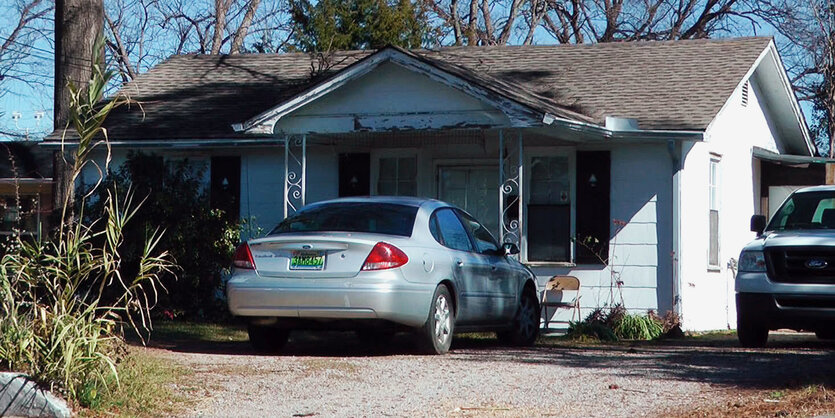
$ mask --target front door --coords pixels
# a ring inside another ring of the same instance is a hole
[[[370,153],[344,153],[339,155],[338,176],[339,174],[338,193],[339,197],[364,196],[370,195]]]
[[[240,210],[241,170],[241,158],[238,156],[218,156],[211,158],[210,175],[211,180],[210,197],[210,208],[222,210],[227,219],[231,221],[238,221]]]
[[[457,206],[471,214],[480,222],[495,236],[499,236],[499,204],[498,200],[499,188],[498,169],[493,167],[476,166],[478,167],[441,167],[439,174],[439,199]]]

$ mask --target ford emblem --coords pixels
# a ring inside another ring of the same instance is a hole
[[[308,250],[312,248],[312,245],[308,244],[304,244],[302,247],[303,249]],[[825,261],[824,263],[824,267],[826,265]]]
[[[808,268],[813,269],[821,269],[826,268],[828,264],[827,261],[819,259],[810,259],[805,262],[805,266]]]

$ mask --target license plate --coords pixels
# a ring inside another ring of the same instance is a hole
[[[290,261],[289,270],[323,270],[325,262],[325,254],[321,252],[293,252]]]

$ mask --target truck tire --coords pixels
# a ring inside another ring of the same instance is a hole
[[[737,333],[739,341],[742,347],[749,348],[759,348],[764,347],[767,343],[769,331],[769,327],[760,319],[753,315],[749,307],[742,303],[738,303],[737,308]]]

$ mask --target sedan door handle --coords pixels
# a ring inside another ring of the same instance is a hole
[[[455,261],[457,266],[460,267],[462,267],[464,264],[463,260],[459,259],[456,259]]]

